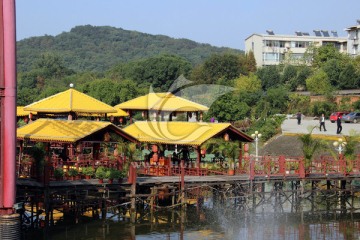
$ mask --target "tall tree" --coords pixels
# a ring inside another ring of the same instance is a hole
[[[222,79],[226,82],[232,80],[236,78],[240,75],[241,71],[241,65],[239,56],[234,54],[230,54],[226,53],[227,54],[215,54],[208,58],[200,68],[200,75],[198,71],[196,75],[192,75],[191,79],[196,81],[200,83],[214,84],[218,82],[218,81]],[[230,85],[232,84],[227,84]]]
[[[320,69],[307,79],[306,80],[306,86],[308,90],[314,94],[320,94],[325,95],[332,91],[332,87],[329,81],[328,77],[324,71]]]
[[[273,87],[277,87],[280,83],[280,74],[278,70],[277,66],[268,66],[258,69],[258,70],[256,74],[261,79],[262,85],[263,90],[267,90],[269,88]]]

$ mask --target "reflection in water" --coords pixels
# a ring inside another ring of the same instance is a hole
[[[310,201],[304,201],[294,207],[287,196],[273,196],[269,198],[264,198],[259,202],[255,201],[250,205],[244,207],[244,202],[238,198],[225,198],[218,195],[213,195],[206,193],[207,199],[199,198],[196,204],[190,205],[184,210],[179,209],[173,210],[161,210],[153,212],[145,211],[139,213],[137,223],[133,225],[126,216],[118,215],[110,217],[105,220],[98,220],[82,218],[78,224],[70,224],[60,220],[55,227],[50,230],[41,232],[36,235],[26,235],[24,239],[52,239],[56,240],[79,239],[122,239],[126,240],[167,239],[262,239],[360,239],[360,212],[345,210],[348,199],[340,197],[328,197],[321,195],[316,196]],[[352,199],[355,207],[360,205],[358,199]],[[279,208],[278,201],[283,202]]]

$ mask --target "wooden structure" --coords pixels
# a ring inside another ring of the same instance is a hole
[[[104,166],[116,165],[117,169],[124,160],[120,154],[116,156],[109,149],[114,150],[120,138],[126,142],[135,142],[137,140],[116,126],[109,122],[89,121],[74,120],[72,121],[65,120],[39,119],[31,123],[22,127],[17,129],[17,137],[19,145],[18,164],[18,168],[19,176],[22,175],[28,176],[33,174],[32,169],[36,168],[33,161],[27,161],[26,156],[26,146],[32,146],[32,143],[42,142],[47,144],[47,153],[46,166],[51,167],[46,171],[48,178],[52,177],[52,169],[64,165],[67,169],[72,166],[79,168],[87,166]],[[116,139],[112,138],[116,135]]]
[[[172,121],[172,117],[179,113],[187,113],[187,118],[189,118],[192,113],[195,113],[199,121],[202,121],[202,116],[203,112],[208,111],[209,108],[205,106],[175,95],[171,93],[150,93],[149,94],[118,104],[114,108],[123,110],[128,111],[130,118],[130,122],[132,122],[132,116],[134,111],[142,111],[142,113],[144,120],[150,120],[150,115],[153,114],[155,120],[158,119],[164,121],[165,114],[169,116],[169,121]]]
[[[99,115],[106,117],[108,113],[117,113],[118,111],[114,108],[98,100],[76,90],[72,88],[69,89],[28,105],[23,108],[26,111],[33,111],[37,112],[39,118],[44,117],[65,117],[70,120],[77,119],[78,115],[94,114]]]
[[[201,159],[207,150],[200,148],[204,143],[211,138],[223,138],[229,141],[250,142],[254,140],[251,137],[235,128],[230,123],[216,123],[194,122],[163,122],[146,121],[142,122],[137,122],[125,128],[124,131],[135,138],[141,143],[145,143],[154,144],[155,150],[151,149],[154,154],[149,160],[148,165],[148,169],[144,169],[144,174],[157,175],[168,175],[172,173],[172,171],[179,171],[180,161],[174,162],[171,156],[167,156],[161,155],[156,144],[189,147],[195,148],[196,158],[194,162],[189,162],[193,159],[187,159],[186,164],[192,164],[192,170],[198,174],[196,175],[203,175],[203,169],[201,169]],[[240,153],[242,151],[240,143],[239,148]],[[181,161],[186,159],[177,159]]]

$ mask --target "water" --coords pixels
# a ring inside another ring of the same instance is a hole
[[[352,198],[342,198],[338,196],[317,194],[312,200],[305,198],[300,201],[292,196],[276,195],[271,195],[251,201],[229,196],[225,197],[223,193],[214,195],[207,193],[206,198],[202,197],[198,202],[188,206],[186,210],[177,209],[173,210],[161,210],[151,213],[147,211],[138,214],[136,224],[132,224],[126,216],[112,213],[108,213],[106,220],[82,217],[77,224],[63,221],[59,221],[55,227],[24,235],[24,239],[44,239],[63,240],[86,239],[93,240],[112,239],[136,240],[162,239],[166,240],[175,239],[205,240],[220,239],[263,239],[267,240],[274,239],[289,239],[293,240],[312,239],[345,239],[360,239],[360,212],[355,209],[351,212],[348,208]],[[355,198],[352,205],[358,209],[360,205],[359,199]]]

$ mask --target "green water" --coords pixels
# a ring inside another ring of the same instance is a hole
[[[53,228],[25,234],[23,239],[49,239],[60,240],[87,239],[91,240],[114,239],[135,239],[139,240],[152,239],[192,239],[196,240],[205,239],[297,239],[360,239],[360,214],[356,212],[326,210],[319,206],[316,211],[311,211],[311,206],[304,206],[302,211],[292,212],[288,205],[283,204],[282,209],[265,207],[261,207],[254,211],[244,210],[242,205],[230,200],[219,202],[214,204],[211,199],[206,201],[200,206],[188,206],[185,212],[180,209],[156,211],[152,214],[146,212],[137,218],[137,224],[130,223],[129,219],[116,214],[107,213],[107,220],[81,218],[78,223],[60,222]]]

